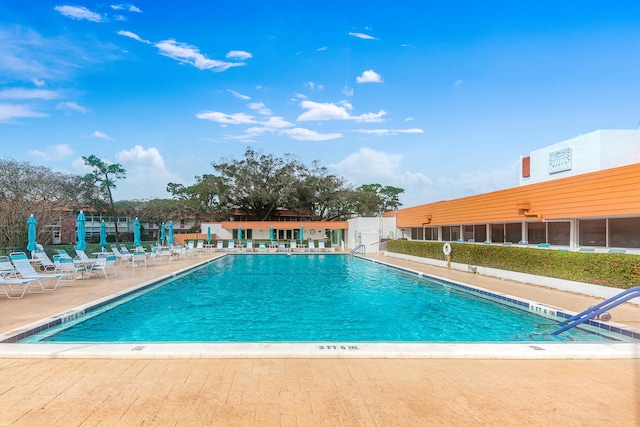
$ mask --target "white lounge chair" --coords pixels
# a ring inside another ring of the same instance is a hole
[[[117,277],[117,271],[116,267],[117,255],[109,255],[105,258],[101,258],[93,265],[89,271],[91,273],[95,273],[97,276],[104,275],[105,280],[113,277]]]
[[[117,260],[121,261],[128,261],[132,258],[132,254],[123,254],[115,245],[111,245],[110,247]]]
[[[31,289],[31,285],[36,282],[41,289],[42,289],[41,285],[38,279],[10,278],[6,278],[0,275],[0,290],[4,293],[7,298],[12,299],[19,299],[23,297],[28,290],[30,294],[31,293],[42,293],[40,292],[35,292]]]
[[[314,252],[316,249],[314,242],[312,239],[309,239],[307,248],[309,252]]]
[[[48,256],[46,252],[37,250],[33,254],[34,256],[39,262],[40,269],[45,272],[53,272],[57,271],[56,265],[52,261]]]
[[[13,277],[17,275],[17,271],[14,266],[9,257],[7,256],[0,256],[0,276],[3,277]]]
[[[216,244],[215,251],[220,252],[224,250],[223,243],[225,242],[221,241],[217,241]]]
[[[260,242],[258,247],[258,251],[261,252],[265,252],[267,250],[266,245],[264,242]]]
[[[195,248],[196,250],[196,252],[204,252],[204,241],[202,240],[198,240]]]
[[[292,240],[290,241],[289,250],[293,252],[298,250],[297,246],[297,242],[294,240]]]
[[[254,248],[253,247],[253,241],[251,240],[247,240],[245,248],[246,253],[247,252],[253,252]]]
[[[326,250],[325,245],[325,241],[323,240],[319,240],[318,243],[318,251],[323,252]]]
[[[227,251],[231,252],[236,250],[235,247],[235,241],[233,240],[229,240],[228,243],[227,247]]]
[[[278,245],[278,251],[281,252],[286,252],[288,250],[284,242],[279,242]]]
[[[43,290],[53,290],[57,289],[61,279],[70,275],[66,273],[38,273],[33,267],[25,252],[15,252],[10,254],[10,258],[19,274],[24,279],[33,279],[38,281]],[[54,280],[55,282],[54,287],[45,287],[43,283],[47,280]]]
[[[131,260],[132,264],[132,268],[141,267],[147,267],[147,260],[146,253],[141,251],[136,251],[132,254],[132,258]]]
[[[62,278],[61,283],[66,281],[75,282],[79,272],[82,278],[86,272],[87,273],[88,269],[87,265],[81,262],[75,262],[72,258],[64,256],[56,255],[54,258],[54,263],[56,264],[57,268],[60,273],[66,273],[69,275]]]

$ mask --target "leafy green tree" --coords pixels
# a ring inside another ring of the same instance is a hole
[[[364,216],[374,216],[383,212],[394,210],[401,206],[399,199],[399,195],[404,192],[404,189],[391,186],[383,186],[377,183],[367,184],[361,186],[356,189],[356,193],[354,197],[355,213]]]
[[[112,190],[116,188],[116,180],[126,178],[126,170],[119,164],[109,164],[94,155],[87,157],[83,157],[85,164],[93,168],[93,172],[85,175],[86,182],[98,187],[102,196],[107,200],[110,208],[110,213],[114,221],[115,226],[116,242],[119,242],[118,223],[113,197]]]
[[[350,209],[344,199],[345,195],[349,190],[343,178],[329,173],[327,168],[320,165],[318,160],[312,162],[310,167],[304,167],[299,178],[295,183],[295,192],[287,207],[310,215],[313,220],[333,220],[350,216]]]

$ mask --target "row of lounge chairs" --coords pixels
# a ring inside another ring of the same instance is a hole
[[[255,246],[252,240],[248,240],[245,242],[239,242],[236,244],[235,240],[230,240],[226,241],[226,246],[224,245],[225,241],[218,240],[215,247],[215,251],[220,252],[324,252],[328,250],[323,239],[315,241],[310,239],[305,243],[299,243],[295,240],[292,240],[287,243],[279,241],[259,242]]]

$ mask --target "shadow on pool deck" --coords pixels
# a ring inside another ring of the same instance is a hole
[[[503,425],[516,426],[558,424],[566,426],[613,425],[640,425],[640,359],[602,360],[483,360],[441,359],[44,359],[0,359],[0,425],[53,425],[76,426],[105,425],[195,425],[290,426],[341,425],[346,426]],[[0,331],[4,332],[204,260],[203,256],[140,269],[121,268],[119,279],[78,281],[73,285],[40,295],[27,295],[21,300],[0,299]],[[598,300],[592,298],[382,257],[385,261],[412,269],[573,310],[578,312]],[[625,305],[612,311],[615,321],[638,327],[640,310],[637,306]]]

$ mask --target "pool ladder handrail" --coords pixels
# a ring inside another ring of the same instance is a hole
[[[361,244],[363,243],[359,244],[354,248],[350,251],[350,255],[352,256],[359,251],[364,255],[366,250],[366,248],[365,244]]]
[[[565,331],[585,322],[598,316],[604,313],[608,310],[636,297],[640,297],[640,286],[638,287],[631,288],[583,311],[560,323],[563,327],[551,333],[551,335],[557,335]]]

